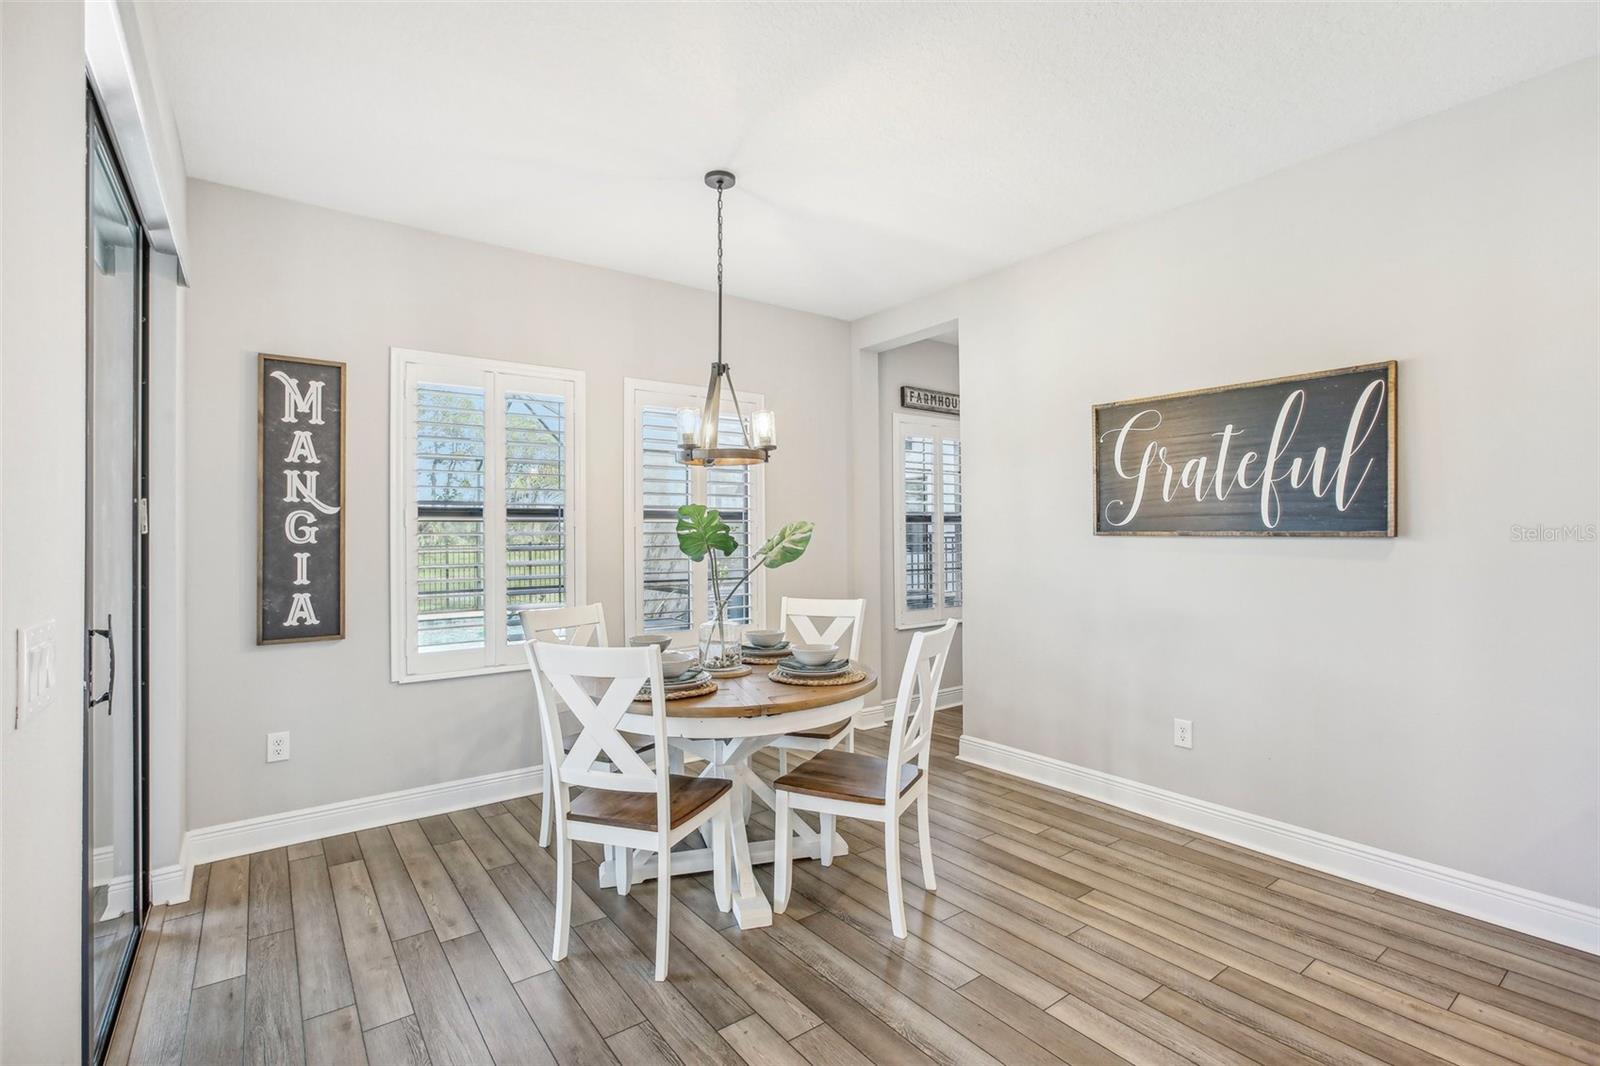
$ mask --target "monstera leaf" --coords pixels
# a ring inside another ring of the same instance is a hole
[[[801,557],[809,547],[815,524],[809,521],[796,521],[785,525],[764,544],[757,555],[764,557],[764,567],[771,569],[776,569]]]
[[[729,526],[722,518],[718,511],[698,504],[679,507],[676,531],[680,550],[693,561],[700,562],[711,550],[720,551],[725,557],[737,552],[738,545]]]

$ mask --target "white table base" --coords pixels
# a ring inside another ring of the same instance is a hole
[[[692,726],[684,730],[696,738],[672,737],[674,769],[681,768],[683,754],[706,760],[698,776],[724,778],[733,782],[732,857],[733,862],[732,895],[733,912],[742,930],[769,926],[772,921],[771,905],[754,876],[754,865],[773,862],[775,847],[774,841],[749,842],[747,832],[752,796],[772,811],[777,803],[774,791],[755,771],[750,760],[778,736],[855,716],[864,702],[859,698],[807,712],[794,712],[775,718],[687,719]],[[713,870],[712,850],[702,837],[702,847],[674,851],[671,855],[671,871],[674,876]],[[819,831],[798,815],[791,815],[795,838],[790,851],[795,858],[820,858],[822,841]],[[655,878],[658,860],[653,852],[635,852],[630,861],[630,885]],[[737,728],[769,728],[781,720],[784,730],[725,739],[706,735],[713,731],[733,733]],[[600,864],[599,887],[614,889],[618,882],[612,860]],[[835,832],[832,849],[833,856],[848,854],[848,844]]]

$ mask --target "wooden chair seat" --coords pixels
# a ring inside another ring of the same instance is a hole
[[[628,829],[655,831],[657,827],[657,796],[653,793],[611,791],[590,787],[573,799],[567,816],[570,821],[586,822]],[[731,790],[731,782],[724,779],[695,777],[687,775],[671,774],[670,779],[670,811],[671,827],[676,829]]]
[[[852,720],[848,718],[836,723],[810,730],[796,731],[785,735],[788,736],[819,740],[827,740],[837,736],[851,728]]]
[[[778,778],[774,783],[774,789],[852,802],[883,803],[887,800],[884,793],[888,774],[888,763],[884,758],[830,748],[819,753],[794,770]],[[921,775],[921,769],[908,763],[901,768],[898,794],[902,794],[914,784]]]

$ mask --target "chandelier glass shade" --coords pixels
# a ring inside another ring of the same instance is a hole
[[[677,413],[678,447],[677,458],[680,463],[692,466],[751,465],[765,463],[777,446],[776,418],[773,412],[765,409],[744,411],[734,387],[729,367],[723,358],[723,230],[722,193],[735,184],[734,174],[724,170],[712,170],[705,175],[706,184],[717,191],[717,348],[702,409],[682,408]],[[723,411],[723,390],[725,386],[733,410],[733,426],[726,426]]]

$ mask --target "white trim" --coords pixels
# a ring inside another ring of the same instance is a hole
[[[987,740],[963,734],[959,751],[960,760],[1059,789],[1398,895],[1590,952],[1600,951],[1600,908],[1570,901],[1209,802]]]
[[[414,367],[426,367],[443,381],[455,376],[485,390],[486,467],[504,471],[503,395],[506,388],[560,386],[569,405],[566,421],[566,552],[568,605],[587,603],[587,438],[586,373],[582,370],[543,366],[517,361],[390,347],[390,480],[389,484],[391,681],[402,684],[510,672],[525,668],[516,649],[504,640],[504,556],[485,552],[485,645],[481,652],[439,652],[434,670],[420,669],[411,648],[415,569],[409,563],[413,527],[409,371]],[[489,479],[484,506],[486,536],[494,542],[492,512],[503,512],[499,480]]]
[[[857,715],[854,724],[857,729],[874,729],[884,725],[891,719],[896,700],[890,699],[871,707],[865,708]],[[963,704],[963,694],[962,685],[941,688],[935,704],[935,710],[944,710]]]
[[[184,864],[190,866],[364,829],[540,793],[543,777],[543,766],[532,766],[206,827],[190,831],[186,839]]]

